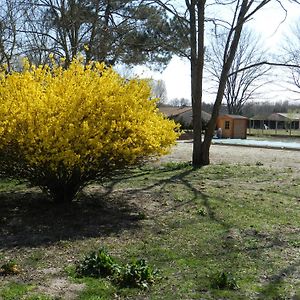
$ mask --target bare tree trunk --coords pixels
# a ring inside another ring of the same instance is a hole
[[[193,150],[192,163],[194,167],[198,167],[203,165],[202,152],[203,152],[202,137],[202,119],[201,115],[202,109],[203,72],[204,60],[204,27],[205,19],[204,15],[205,11],[205,0],[200,1],[192,1],[188,8],[190,13],[190,22],[191,44],[191,83],[192,99],[193,121],[194,140],[193,141]]]
[[[212,115],[205,132],[204,141],[202,142],[202,121],[201,117],[202,107],[203,69],[204,63],[204,46],[205,0],[196,2],[192,0],[189,6],[190,18],[191,46],[191,70],[193,119],[194,129],[194,138],[192,163],[194,167],[198,167],[210,164],[209,152],[216,125],[216,123],[223,97],[229,72],[236,54],[246,15],[253,0],[242,0],[241,3],[237,3],[235,13],[236,18],[233,19],[231,29],[229,32],[224,52],[222,69],[219,82],[218,90],[213,109]]]
[[[192,162],[194,167],[199,167],[210,163],[209,152],[216,125],[217,119],[222,102],[227,81],[229,76],[254,67],[258,67],[262,65],[267,65],[288,66],[287,64],[264,62],[258,62],[245,67],[234,72],[229,73],[239,45],[242,30],[245,23],[250,20],[259,11],[273,0],[247,0],[225,1],[215,1],[214,5],[235,6],[230,29],[226,41],[220,72],[216,72],[219,80],[217,94],[214,105],[211,119],[208,123],[204,138],[202,142],[202,119],[201,121],[202,105],[203,75],[204,57],[204,32],[206,0],[184,0],[190,17],[186,19],[186,13],[182,14],[177,11],[175,6],[168,0],[153,0],[160,6],[180,21],[183,31],[189,34],[189,38],[190,55],[186,56],[177,48],[178,55],[186,57],[191,61],[191,82],[194,137]],[[222,22],[222,18],[208,18],[206,22],[213,22],[214,26],[218,28],[218,22],[224,25],[228,21]],[[278,0],[277,2],[284,11],[283,1]],[[299,0],[291,0],[291,2],[299,3]],[[237,110],[241,110],[242,106],[238,105]],[[288,65],[291,67],[299,67],[296,65]]]

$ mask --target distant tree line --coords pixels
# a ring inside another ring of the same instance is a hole
[[[169,104],[172,106],[180,107],[185,106],[190,106],[191,104],[190,100],[189,100],[185,98],[181,97],[182,98],[174,98],[169,101]]]

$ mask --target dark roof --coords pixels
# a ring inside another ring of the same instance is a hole
[[[241,119],[248,120],[248,118],[240,115],[235,115],[227,114],[223,114],[225,115],[220,115],[220,117],[227,117],[233,119]]]
[[[174,118],[182,116],[180,115],[184,115],[189,112],[190,112],[190,116],[192,117],[192,107],[190,106],[175,107],[173,106],[163,105],[158,107],[160,111],[160,112],[164,113],[167,117],[171,117]],[[211,116],[212,115],[204,111],[201,112],[202,120],[206,122],[207,122],[210,120]]]
[[[267,121],[267,120],[272,121],[296,121],[300,120],[300,114],[298,113],[273,113],[269,115],[256,115],[250,119],[252,120],[256,120]]]
[[[267,120],[269,115],[257,114],[259,115],[256,115],[250,118],[252,120]]]
[[[192,107],[188,106],[177,107],[171,106],[169,106],[165,105],[167,106],[162,106],[158,107],[160,111],[166,115],[168,117],[174,117],[179,115],[187,111],[192,110]]]
[[[267,120],[274,121],[286,121],[290,119],[282,115],[277,113],[272,113],[274,114],[269,115],[267,119]]]
[[[204,111],[202,111],[201,114],[203,120],[207,122],[211,119],[211,114],[208,113]]]

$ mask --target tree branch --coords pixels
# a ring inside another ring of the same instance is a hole
[[[293,64],[281,63],[270,62],[266,61],[262,61],[245,67],[235,71],[234,71],[227,75],[230,76],[231,76],[244,71],[250,69],[254,67],[265,65],[272,66],[282,67],[295,68],[299,68],[300,70],[300,65]]]

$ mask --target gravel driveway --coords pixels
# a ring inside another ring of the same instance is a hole
[[[211,145],[210,158],[212,164],[228,163],[241,164],[254,164],[261,163],[265,166],[280,167],[278,168],[287,167],[294,168],[300,170],[300,151],[294,150],[287,150],[275,149],[261,148],[238,146]],[[192,141],[178,141],[176,146],[174,146],[171,153],[161,158],[160,162],[175,161],[173,162],[187,161],[191,161],[192,153]]]

